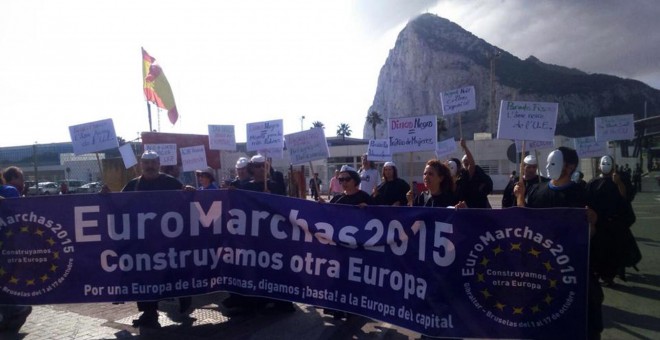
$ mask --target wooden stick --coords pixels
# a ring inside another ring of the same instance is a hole
[[[525,140],[522,140],[521,154],[520,161],[519,177],[518,184],[519,188],[525,189],[525,184],[523,179],[524,167],[524,162],[525,144]],[[526,206],[525,205],[525,195],[519,195],[516,197],[517,201],[517,206],[522,207]]]

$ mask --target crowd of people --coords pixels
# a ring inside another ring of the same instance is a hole
[[[603,328],[602,318],[603,284],[613,285],[615,276],[625,279],[625,268],[635,264],[630,254],[635,245],[630,229],[636,218],[631,205],[635,190],[641,189],[639,185],[629,184],[631,176],[625,175],[626,169],[619,169],[611,156],[601,157],[599,164],[600,174],[587,183],[580,184],[577,152],[571,148],[559,147],[548,155],[546,170],[547,177],[540,175],[537,158],[533,155],[524,156],[519,176],[512,175],[502,195],[502,208],[521,206],[533,208],[571,207],[584,208],[589,225],[591,238],[588,301],[588,327],[590,339],[598,339]],[[380,174],[375,164],[363,154],[359,170],[347,164],[337,170],[329,182],[326,199],[321,194],[321,181],[316,173],[309,182],[313,199],[321,203],[363,206],[374,205],[452,208],[456,209],[491,208],[488,197],[493,191],[493,181],[475,161],[465,142],[461,140],[460,145],[464,155],[461,160],[454,158],[443,161],[432,159],[426,162],[422,175],[424,190],[417,192],[404,180],[400,178],[397,165],[390,161],[384,163]],[[179,181],[178,167],[161,167],[158,153],[146,150],[140,159],[142,174],[128,182],[121,191],[237,189],[286,195],[286,186],[283,174],[272,167],[269,159],[260,155],[239,158],[235,165],[236,178],[220,183],[216,182],[214,168],[196,170],[198,187],[186,186]],[[222,304],[228,311],[229,316],[252,314],[258,312],[291,313],[296,311],[292,302],[245,296],[232,293]],[[0,194],[4,198],[20,197],[24,189],[22,172],[17,167],[9,167],[2,172]],[[158,328],[158,301],[140,301],[137,308],[143,313],[133,324],[137,327]],[[2,306],[0,324],[4,325],[15,315],[25,318],[29,312],[26,306]],[[337,320],[351,316],[341,311],[325,310]],[[190,298],[180,298],[181,312],[190,311]],[[624,245],[622,239],[628,240]]]

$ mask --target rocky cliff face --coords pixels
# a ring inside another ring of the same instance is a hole
[[[571,137],[589,136],[594,134],[593,117],[634,113],[636,119],[643,118],[644,102],[647,102],[649,113],[660,110],[660,92],[640,82],[601,74],[588,74],[578,70],[544,63],[531,56],[524,61],[482,40],[446,19],[430,14],[424,14],[409,23],[399,35],[395,45],[381,70],[373,103],[368,112],[376,111],[385,119],[389,118],[432,114],[442,117],[440,92],[467,86],[475,86],[477,101],[477,110],[460,114],[464,138],[471,139],[474,132],[496,132],[499,101],[504,100],[559,102],[557,133]],[[440,138],[459,137],[459,124],[457,116],[446,117],[448,131]],[[375,138],[386,138],[386,123],[377,125]],[[364,123],[364,138],[374,138],[372,126]],[[491,69],[493,74],[491,87]]]

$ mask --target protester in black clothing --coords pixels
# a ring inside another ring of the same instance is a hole
[[[243,189],[249,190],[251,191],[266,192],[278,195],[286,195],[285,189],[282,184],[274,181],[266,176],[266,158],[261,155],[254,155],[251,159],[248,165],[248,172],[252,179]]]
[[[642,169],[638,162],[636,166],[635,170],[634,170],[632,179],[635,192],[638,193],[642,191],[641,179],[642,175]]]
[[[621,177],[612,167],[613,161],[610,156],[603,156],[600,161],[599,167],[602,172],[600,176],[593,179],[588,183],[586,189],[589,206],[593,208],[599,216],[596,226],[596,232],[591,241],[590,256],[590,263],[599,278],[609,285],[613,284],[614,277],[618,274],[623,274],[625,279],[625,258],[629,250],[630,242],[623,242],[633,237],[629,227],[635,222],[636,218],[630,202],[624,197],[626,189]]]
[[[549,181],[547,180],[549,179],[538,175],[538,161],[534,155],[527,155],[523,160],[524,165],[523,172],[523,180],[526,190],[525,202],[531,192],[535,191],[537,186],[541,183]],[[513,193],[513,188],[519,181],[519,177],[516,177],[508,183],[503,192],[502,199],[502,208],[517,206],[516,198]]]
[[[551,181],[540,184],[537,189],[528,196],[526,206],[532,208],[544,208],[563,207],[586,208],[587,219],[589,223],[590,235],[594,234],[598,217],[595,211],[587,207],[587,199],[586,190],[570,179],[578,164],[579,159],[576,150],[566,147],[560,147],[549,154],[546,169]],[[600,334],[603,330],[602,313],[603,292],[594,270],[590,268],[588,283],[588,303],[587,318],[588,339],[600,339]],[[526,195],[524,187],[516,185],[513,193],[517,197]]]
[[[122,190],[122,192],[142,191],[180,190],[184,188],[183,184],[178,180],[171,176],[160,172],[160,161],[159,156],[155,151],[147,150],[142,155],[140,161],[140,166],[142,171],[142,175],[129,181]],[[137,301],[138,310],[143,312],[141,316],[132,322],[134,327],[160,328],[161,326],[158,320],[158,301]]]
[[[240,157],[237,161],[235,167],[236,173],[237,175],[235,179],[229,183],[230,187],[241,189],[246,187],[251,180],[251,177],[248,171],[248,167],[249,161],[246,157]]]
[[[372,196],[375,201],[374,203],[378,205],[403,206],[407,204],[406,194],[410,191],[410,185],[404,180],[398,177],[398,171],[394,162],[386,162],[383,167],[382,172],[382,182],[377,187]]]
[[[456,158],[450,158],[446,163],[447,168],[449,169],[451,178],[452,178],[454,189],[454,193],[459,201],[466,201],[468,193],[468,189],[469,175],[468,171],[461,166],[461,161]]]
[[[467,170],[467,179],[466,183],[458,183],[460,194],[464,196],[463,198],[468,207],[473,208],[491,208],[488,198],[488,195],[493,191],[493,182],[489,175],[480,167],[476,165],[473,157],[464,139],[460,139],[460,144],[465,154],[462,160],[463,169]],[[464,174],[459,176],[465,176]]]
[[[312,178],[309,181],[309,186],[311,191],[311,195],[314,200],[318,200],[319,196],[319,192],[316,190],[319,189],[320,191],[320,187],[322,183],[321,179],[318,178],[318,173],[314,173]]]
[[[414,197],[412,191],[408,192],[407,196],[408,206],[435,207],[447,207],[466,208],[465,202],[459,200],[454,191],[455,186],[448,167],[438,160],[429,160],[426,164],[423,174],[423,180],[426,190]]]

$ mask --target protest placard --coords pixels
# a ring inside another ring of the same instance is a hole
[[[554,148],[554,139],[551,141],[535,141],[533,140],[525,141],[525,150],[529,152],[531,152],[537,150]],[[516,139],[515,143],[516,147],[516,150],[519,154],[522,150],[522,141]]]
[[[392,156],[390,152],[389,143],[387,139],[379,139],[375,140],[370,140],[368,146],[367,152],[367,156],[369,161],[388,161],[392,160]]]
[[[87,123],[70,126],[69,130],[73,148],[74,154],[77,155],[102,151],[119,147],[112,119],[106,119]]]
[[[166,143],[162,144],[144,144],[144,150],[150,150],[155,151],[159,156],[160,160],[160,164],[164,166],[173,165],[177,165],[177,155],[176,153],[177,149],[177,145],[173,143]]]
[[[437,158],[440,159],[453,153],[456,151],[456,142],[453,137],[439,142],[437,142],[435,153]]]
[[[558,103],[534,102],[506,101],[502,100],[500,110],[498,125],[498,139],[546,141],[552,141],[555,135],[558,110]]]
[[[428,116],[408,117],[392,118],[388,119],[388,131],[390,150],[391,154],[404,152],[425,151],[434,151],[436,147],[437,137],[437,118],[434,114]]]
[[[283,120],[275,120],[262,122],[248,123],[247,126],[247,139],[246,146],[248,151],[260,151],[278,149],[276,148],[283,149]]]
[[[602,117],[597,117],[594,119],[595,125],[595,140],[600,141],[633,140],[635,132],[634,127],[634,116],[630,114],[623,115]]]
[[[204,145],[199,145],[197,146],[185,147],[180,149],[183,171],[193,171],[201,169],[206,169],[208,166],[206,158],[206,153]]]
[[[440,93],[443,113],[443,115],[448,115],[456,113],[468,111],[476,109],[475,90],[474,86],[470,86],[443,92]]]
[[[323,128],[314,128],[286,135],[285,138],[287,142],[287,148],[289,152],[290,160],[291,164],[300,164],[316,160],[327,159],[329,156],[329,151]]]
[[[579,158],[600,157],[608,154],[608,142],[604,140],[600,141],[596,140],[595,136],[590,136],[588,137],[574,138],[574,143],[575,149],[578,154]]]
[[[233,125],[208,125],[209,141],[209,146],[210,150],[217,150],[236,151],[235,130]]]
[[[119,147],[119,151],[121,155],[126,169],[128,169],[133,166],[137,164],[137,160],[133,150],[131,144],[127,143]]]

